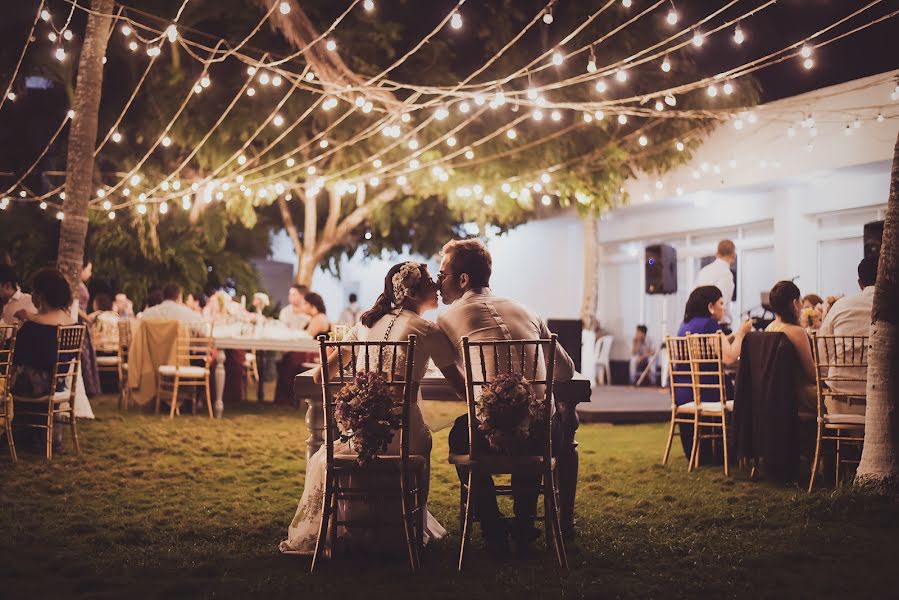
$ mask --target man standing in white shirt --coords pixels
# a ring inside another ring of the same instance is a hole
[[[191,322],[202,320],[202,315],[192,310],[183,303],[183,298],[182,289],[177,283],[168,283],[162,288],[163,301],[159,304],[148,308],[141,313],[141,319],[164,319]]]
[[[37,310],[32,301],[31,295],[23,292],[19,289],[17,277],[12,267],[8,265],[0,265],[0,298],[4,303],[0,320],[3,324],[19,326],[29,315],[37,314]]]
[[[458,365],[463,366],[461,337],[466,336],[472,341],[528,339],[547,339],[552,335],[545,322],[532,311],[520,303],[493,295],[488,285],[492,272],[492,260],[484,244],[477,239],[451,241],[444,246],[438,281],[443,302],[452,306],[437,318],[437,324],[446,333],[456,350]],[[508,546],[508,536],[511,532],[519,550],[524,550],[540,533],[533,525],[538,495],[539,477],[519,474],[512,476],[512,482],[515,519],[511,531],[507,527],[498,508],[493,480],[488,474],[480,477],[474,487],[474,510],[480,522],[485,539],[493,551],[504,552]],[[461,416],[456,420],[449,437],[450,453],[455,454],[469,454],[468,416]],[[574,364],[564,349],[557,344],[554,369],[554,381],[569,381],[574,375]],[[468,481],[468,468],[457,467],[459,477],[464,483]],[[476,436],[474,443],[486,449],[488,445],[484,436]],[[545,377],[545,364],[541,361],[538,365],[537,378]],[[534,357],[532,353],[525,364],[534,364]]]
[[[712,285],[718,287],[724,297],[725,309],[724,318],[719,322],[723,327],[732,324],[731,307],[731,301],[735,287],[735,282],[731,267],[736,260],[736,251],[734,243],[730,240],[726,239],[718,242],[715,260],[701,269],[697,276],[693,289],[706,285]]]
[[[872,320],[872,311],[878,263],[877,257],[866,257],[858,264],[858,282],[861,292],[853,296],[844,297],[836,301],[828,313],[818,331],[819,335],[854,336],[868,336]],[[826,397],[825,404],[828,414],[865,414],[866,405],[862,399],[866,393],[866,383],[849,381],[827,381],[828,386],[834,391],[844,393],[846,397]],[[865,370],[858,368],[850,368],[830,367],[827,375],[833,377],[841,377],[858,378],[866,376]],[[836,349],[837,359],[842,361],[843,347],[838,345]]]

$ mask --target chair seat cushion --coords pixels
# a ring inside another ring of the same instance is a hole
[[[174,376],[177,372],[178,377],[203,377],[207,376],[209,372],[207,368],[196,366],[185,366],[165,365],[161,365],[158,370],[160,375]]]
[[[96,361],[98,365],[103,365],[107,366],[112,365],[119,365],[119,356],[97,356]]]
[[[35,403],[33,404],[41,403],[46,404],[48,401],[48,396],[33,397],[27,396],[13,395],[14,401],[16,403]],[[67,389],[62,391],[54,392],[53,399],[56,403],[69,401],[70,397],[70,393]]]
[[[856,425],[862,427],[865,425],[865,415],[849,414],[824,414],[824,423],[827,425]]]
[[[517,456],[513,455],[507,456],[488,455],[473,459],[467,454],[449,454],[449,464],[469,467],[478,471],[499,474],[523,471],[537,471],[542,470],[544,463],[543,456]],[[555,468],[556,458],[552,458],[551,467]]]
[[[359,467],[356,463],[357,456],[353,454],[345,455],[334,455],[334,466],[341,469],[356,469],[370,471],[398,471],[401,464],[401,458],[398,456],[380,456],[376,459],[372,461],[365,467]],[[421,455],[409,455],[408,460],[409,464],[417,470],[423,469],[427,462],[427,458]]]
[[[701,402],[699,405],[699,411],[703,414],[721,414],[721,406],[720,402]],[[696,412],[697,407],[695,403],[690,402],[690,403],[679,405],[677,409],[677,413],[685,413],[692,414]],[[734,401],[729,399],[726,403],[726,410],[731,411],[733,410]]]

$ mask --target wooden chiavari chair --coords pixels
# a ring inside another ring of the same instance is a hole
[[[699,449],[702,439],[722,439],[725,476],[729,475],[727,434],[727,430],[733,415],[733,400],[727,398],[722,348],[722,333],[712,334],[688,334],[687,339],[693,378],[696,419],[697,426],[694,430],[694,436],[690,470],[699,467],[700,453]],[[704,389],[715,390],[718,401],[701,401],[702,393]],[[702,433],[709,428],[712,432]]]
[[[337,526],[380,529],[403,524],[408,555],[413,574],[420,570],[420,552],[423,545],[425,511],[424,478],[427,471],[428,456],[410,454],[409,411],[417,387],[412,380],[416,335],[410,335],[407,341],[328,341],[327,335],[318,336],[322,369],[322,384],[325,421],[326,472],[321,523],[311,566],[313,572],[330,533],[331,550],[335,549]],[[400,436],[399,454],[383,454],[364,467],[357,466],[357,454],[335,454],[335,443],[341,438],[335,416],[335,395],[347,384],[352,383],[358,372],[371,371],[385,373],[388,386],[402,397],[401,428],[394,434]],[[398,497],[401,502],[401,513],[396,520],[351,520],[340,516],[340,506],[352,502],[395,501]],[[351,475],[363,472],[397,476],[397,487],[355,488],[350,485]],[[332,372],[328,359],[329,350],[334,350],[340,355],[336,373]]]
[[[8,448],[12,462],[17,462],[17,458],[12,427],[12,421],[14,417],[14,407],[12,395],[10,389],[10,380],[15,343],[15,328],[11,326],[0,326],[0,420],[2,420]]]
[[[469,453],[465,455],[450,454],[450,464],[469,468],[468,483],[462,483],[460,490],[460,511],[462,515],[462,531],[458,567],[461,572],[464,565],[466,546],[470,541],[474,521],[473,498],[473,483],[478,475],[534,474],[542,479],[538,489],[544,500],[544,515],[534,517],[535,521],[543,520],[546,543],[554,549],[559,566],[568,569],[558,509],[559,502],[557,461],[553,456],[552,447],[553,379],[557,338],[553,333],[551,339],[472,341],[466,336],[462,338],[469,428]],[[479,422],[476,415],[476,387],[481,388],[491,383],[499,373],[520,373],[533,385],[535,394],[543,400],[544,438],[540,454],[495,455],[483,453],[474,442]],[[497,496],[511,496],[513,492],[511,485],[495,485]],[[541,361],[545,367],[545,373],[541,375]]]
[[[80,446],[78,441],[76,420],[74,412],[76,388],[81,366],[81,352],[85,335],[85,326],[81,325],[57,326],[57,358],[50,373],[48,395],[41,397],[15,396],[14,401],[18,416],[33,416],[46,418],[46,423],[28,423],[28,427],[46,429],[46,456],[48,461],[52,459],[53,443],[54,417],[58,415],[68,417],[75,452],[80,454]]]
[[[195,397],[197,388],[203,388],[209,417],[214,419],[211,397],[209,378],[214,342],[212,335],[214,323],[206,321],[180,322],[176,348],[176,359],[174,365],[162,365],[158,368],[157,381],[156,410],[158,414],[163,393],[170,394],[171,401],[170,410],[170,419],[181,412],[178,407],[178,395],[180,391],[189,390],[192,412],[196,415],[196,401]]]
[[[128,319],[123,319],[118,322],[118,376],[120,391],[118,402],[118,409],[120,410],[129,408],[131,397],[130,388],[128,384],[128,359],[132,342],[132,322]]]
[[[96,354],[97,369],[99,373],[115,373],[121,393],[122,384],[119,352],[120,346],[119,334],[120,336],[119,321],[112,321],[100,318],[100,316],[107,313],[99,313],[91,327],[91,334]]]
[[[696,406],[698,400],[694,390],[694,379],[692,367],[690,360],[687,337],[678,337],[666,336],[665,343],[670,382],[671,412],[671,419],[668,438],[663,456],[662,465],[667,464],[674,435],[676,425],[689,424],[694,427],[694,436],[698,427],[698,418],[699,412]],[[680,405],[676,402],[676,389],[688,389],[693,402]],[[692,469],[692,454],[688,463],[688,469]]]
[[[867,385],[868,336],[850,336],[822,335],[812,332],[812,346],[816,375],[817,401],[817,420],[816,445],[808,491],[812,492],[820,458],[822,441],[835,442],[835,485],[840,486],[841,465],[857,461],[842,460],[840,453],[842,444],[852,444],[860,447],[864,444],[865,415],[851,414],[829,414],[825,406],[825,400],[841,398],[866,399],[866,393],[838,391],[841,386],[845,389],[846,384],[860,389]],[[839,373],[830,374],[831,368],[839,369]]]

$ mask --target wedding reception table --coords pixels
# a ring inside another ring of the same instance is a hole
[[[572,538],[574,531],[574,506],[578,476],[578,446],[575,436],[579,421],[576,411],[577,404],[590,401],[590,381],[578,372],[570,382],[555,382],[554,398],[561,423],[562,437],[557,458],[559,471],[560,515],[564,535]],[[314,368],[297,375],[293,389],[299,407],[305,401],[308,406],[305,421],[310,434],[307,440],[307,461],[323,443],[324,419],[322,401],[322,388],[311,380]],[[422,397],[426,400],[455,400],[456,396],[439,371],[430,369],[421,384]]]
[[[264,325],[249,325],[240,323],[226,324],[216,324],[213,331],[214,345],[219,350],[234,350],[288,352],[318,352],[318,342],[303,331],[288,328],[277,322],[269,322]],[[223,395],[225,384],[225,352],[216,352],[215,382],[216,386],[214,410],[216,417],[221,418],[224,410]]]

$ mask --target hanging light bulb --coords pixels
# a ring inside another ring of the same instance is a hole
[[[732,83],[728,82],[726,82],[723,86],[723,91],[725,95],[730,95],[734,92],[734,87]]]
[[[532,118],[536,121],[542,121],[543,117],[543,112],[539,109],[535,109],[532,113]]]
[[[661,64],[661,70],[664,72],[670,72],[671,68],[671,64],[667,56],[666,56]]]
[[[177,28],[175,24],[171,24],[165,29],[165,34],[167,38],[170,43],[174,43],[177,39],[178,34],[177,32]]]
[[[619,124],[624,125],[627,123],[627,116],[623,114],[620,114],[617,119]]]
[[[451,17],[450,24],[451,27],[456,30],[461,29],[463,23],[461,15],[457,12],[454,12]]]
[[[166,214],[168,211],[168,206],[167,202],[164,201],[160,203],[159,208],[159,212],[162,214]]]
[[[805,58],[803,62],[803,66],[806,70],[810,70],[814,65],[814,60],[810,58]]]
[[[122,139],[122,135],[117,131],[112,134],[111,138],[113,142],[117,143],[121,142]]]
[[[680,152],[684,151],[685,147],[684,143],[680,141],[677,141],[675,145],[677,151]]]
[[[807,58],[811,57],[812,52],[812,48],[806,44],[805,44],[801,47],[800,52],[800,54],[802,58]]]
[[[473,150],[470,149],[466,151],[464,155],[466,159],[471,160],[475,157],[475,154]]]
[[[50,20],[51,16],[50,12],[46,9],[41,11],[40,16],[42,20],[46,22]]]
[[[627,71],[624,69],[619,69],[616,74],[616,80],[619,82],[625,82],[627,79]]]
[[[121,33],[125,36],[130,36],[133,30],[132,29],[128,24],[123,24],[121,28],[120,29]]]
[[[550,117],[552,121],[558,122],[561,120],[562,116],[561,114],[558,110],[554,110],[553,112],[552,110]]]
[[[513,140],[517,138],[517,134],[516,130],[514,128],[510,129],[506,132],[507,137],[511,140]]]
[[[365,0],[363,4],[364,9],[368,12],[372,12],[375,8],[375,4],[373,0]]]
[[[289,14],[291,10],[291,6],[288,2],[284,1],[279,4],[279,10],[281,14],[285,15]]]
[[[745,40],[745,35],[743,31],[739,25],[735,27],[733,39],[737,45],[741,45]]]
[[[697,48],[702,46],[704,41],[704,37],[699,31],[695,31],[692,40],[692,44]]]
[[[470,106],[468,102],[463,101],[459,104],[458,108],[461,113],[466,114],[470,111]]]
[[[593,117],[598,121],[600,121],[604,120],[604,112],[600,110],[593,112]]]
[[[57,60],[61,62],[65,60],[66,56],[65,50],[61,47],[58,47],[55,52],[54,55]]]
[[[678,21],[679,16],[677,12],[672,8],[667,15],[666,20],[669,25],[675,25]]]
[[[622,6],[625,8],[630,8],[632,5],[632,0],[622,0]]]
[[[665,96],[664,100],[667,105],[672,106],[676,106],[677,100],[676,102],[676,97],[670,94]]]
[[[596,82],[595,87],[596,91],[600,93],[604,93],[607,89],[607,85],[604,80],[605,79],[601,79]]]
[[[656,112],[657,111],[661,111],[663,110],[665,105],[664,104],[661,100],[656,100],[655,105],[654,104]]]
[[[161,143],[163,147],[168,147],[171,145],[172,141],[170,137],[166,135],[162,138]]]
[[[638,142],[640,146],[644,146],[644,147],[648,145],[648,139],[645,135],[641,135],[638,139]]]
[[[48,38],[51,42],[55,42],[57,39],[57,34],[54,32],[52,31],[48,33]]]
[[[284,122],[284,118],[282,115],[278,114],[273,118],[273,123],[276,127],[280,127],[282,126]]]
[[[67,41],[71,41],[73,38],[73,34],[71,30],[65,29],[62,33],[63,38]]]
[[[712,84],[707,89],[707,93],[709,97],[716,97],[718,93],[718,89],[716,85]]]
[[[128,46],[130,51],[134,52],[137,50],[139,46],[138,46],[137,42],[132,40],[129,44]]]
[[[154,57],[158,56],[161,52],[161,49],[157,46],[152,46],[147,48],[146,52],[148,56]]]
[[[552,62],[555,66],[559,66],[563,64],[564,60],[564,56],[561,52],[557,51],[552,54]]]
[[[326,50],[334,52],[337,48],[337,43],[333,39],[329,39],[326,43]]]
[[[545,24],[549,25],[553,23],[554,19],[551,6],[544,12],[542,19]]]

